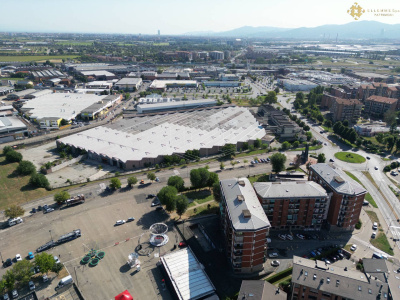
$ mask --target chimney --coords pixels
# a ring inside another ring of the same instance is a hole
[[[245,209],[242,211],[244,218],[251,218],[251,214],[249,210]]]

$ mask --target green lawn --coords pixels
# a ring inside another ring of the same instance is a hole
[[[390,255],[394,255],[393,249],[392,249],[386,236],[383,232],[379,232],[376,237],[377,238],[372,239],[372,237],[370,240],[371,244],[377,248],[389,254]]]
[[[368,192],[365,197],[365,200],[369,202],[374,208],[378,208],[377,204],[376,203],[372,197]],[[365,188],[365,187],[359,179],[350,172],[348,171],[344,171],[348,176],[360,184]]]
[[[373,211],[366,211],[366,212],[368,215],[372,223],[376,222],[377,224],[378,222],[378,226],[380,226],[379,224],[379,220],[376,213]]]
[[[16,78],[4,77],[0,77],[0,80],[12,80],[16,81],[25,80],[22,78]]]
[[[196,204],[201,204],[209,201],[214,200],[214,198],[210,190],[202,190],[200,191],[196,191],[188,192],[184,194],[188,199],[193,200],[193,201],[191,204],[195,202]]]
[[[57,41],[56,44],[59,45],[67,45],[84,46],[88,46],[93,44],[93,42],[91,41]]]
[[[216,201],[213,202],[209,204],[205,204],[201,206],[195,208],[191,208],[186,211],[185,214],[186,216],[190,218],[205,215],[212,214],[216,214],[219,210],[219,205]],[[210,208],[207,207],[210,205]]]
[[[73,59],[79,56],[77,55],[66,55],[50,56],[46,56],[42,55],[44,56],[0,56],[0,62],[6,62],[17,61],[22,62],[39,61],[54,60],[69,59]]]
[[[321,149],[324,146],[320,145],[315,145],[317,146],[311,146],[309,147],[309,151]],[[290,151],[304,151],[305,149],[305,147],[300,148],[290,149],[288,150]]]
[[[355,153],[347,152],[337,152],[336,154],[335,152],[335,157],[340,160],[350,163],[362,163],[366,161],[366,160],[367,159],[362,156]]]

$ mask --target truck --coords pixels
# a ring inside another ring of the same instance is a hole
[[[39,247],[36,251],[38,253],[54,247],[58,244],[57,243],[53,241],[51,241]]]
[[[73,231],[61,236],[57,241],[57,244],[62,244],[62,243],[70,241],[75,239],[81,236],[81,230],[79,229],[75,229],[77,230],[73,230]]]
[[[66,206],[72,206],[70,205],[80,204],[85,202],[85,196],[83,194],[79,194],[81,195],[78,195],[69,199],[65,201]]]
[[[71,275],[67,276],[61,279],[57,286],[56,285],[56,289],[66,286],[73,283],[73,279]]]
[[[8,224],[10,227],[23,222],[22,218],[18,217],[14,218],[8,220]]]

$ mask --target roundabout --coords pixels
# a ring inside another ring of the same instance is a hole
[[[350,163],[364,163],[366,160],[366,158],[358,154],[350,152],[338,152],[334,154],[335,158],[336,158],[342,161]]]

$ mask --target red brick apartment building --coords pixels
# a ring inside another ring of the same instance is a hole
[[[398,99],[392,98],[383,97],[374,95],[372,95],[365,100],[364,105],[364,109],[363,113],[366,114],[373,116],[379,117],[383,117],[384,113],[388,111],[388,110],[395,111],[397,107],[398,101]]]
[[[319,163],[310,166],[309,175],[309,180],[320,184],[327,192],[330,197],[330,204],[327,216],[327,223],[331,230],[343,230],[350,231],[354,230],[355,226],[358,221],[364,199],[367,192],[361,185],[340,171],[325,163]]]
[[[259,272],[263,270],[263,265],[266,260],[266,256],[267,246],[266,239],[269,233],[270,224],[251,184],[247,178],[234,178],[220,181],[222,199],[220,205],[222,225],[225,237],[227,256],[235,273],[248,273]]]
[[[330,200],[328,195],[324,188],[315,182],[311,181],[303,181],[301,182],[258,182],[254,183],[254,188],[271,225],[271,229],[312,229],[316,230],[321,229],[327,217]]]

